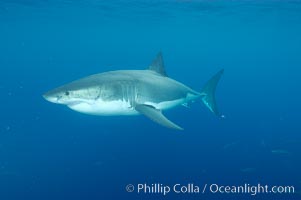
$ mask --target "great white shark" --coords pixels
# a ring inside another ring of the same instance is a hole
[[[105,72],[89,76],[72,82],[52,90],[42,95],[45,99],[53,103],[62,104],[67,106],[71,109],[85,114],[106,116],[119,115],[134,115],[141,114],[149,118],[155,122],[166,127],[181,130],[182,128],[168,119],[162,114],[162,110],[170,109],[180,105],[183,105],[200,98],[207,108],[216,115],[219,116],[215,98],[215,92],[217,84],[224,71],[223,69],[217,73],[204,85],[203,89],[198,92],[179,82],[171,78],[169,78],[165,70],[161,51],[150,65],[148,69],[144,70],[122,70]]]

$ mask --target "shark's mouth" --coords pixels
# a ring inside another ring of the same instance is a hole
[[[87,102],[79,101],[74,101],[69,103],[68,102],[67,106],[72,107],[78,105],[82,103],[86,103]]]
[[[73,100],[75,101],[69,102],[66,104],[68,107],[75,107],[81,105],[86,105],[91,106],[95,104],[95,102],[93,101],[77,100]]]

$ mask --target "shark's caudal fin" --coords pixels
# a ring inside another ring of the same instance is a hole
[[[201,91],[201,94],[205,96],[202,97],[202,100],[206,107],[208,107],[210,111],[214,113],[215,115],[219,116],[219,112],[217,106],[215,98],[215,93],[217,85],[224,71],[224,69],[222,69],[209,80],[205,85]]]

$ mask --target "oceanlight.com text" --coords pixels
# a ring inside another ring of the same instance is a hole
[[[246,183],[241,185],[232,185],[210,184],[197,184],[193,183],[181,184],[178,183],[171,185],[159,183],[139,183],[137,184],[129,184],[125,187],[126,191],[130,193],[145,194],[160,194],[164,196],[171,194],[209,194],[207,193],[215,194],[248,194],[253,196],[261,194],[295,194],[295,186],[285,186],[277,185],[271,186],[264,184],[251,185]]]

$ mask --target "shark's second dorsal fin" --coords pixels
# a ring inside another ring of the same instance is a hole
[[[163,76],[167,76],[164,66],[164,64],[162,54],[163,53],[159,52],[156,57],[153,61],[149,67],[149,70],[155,71],[156,72]]]

